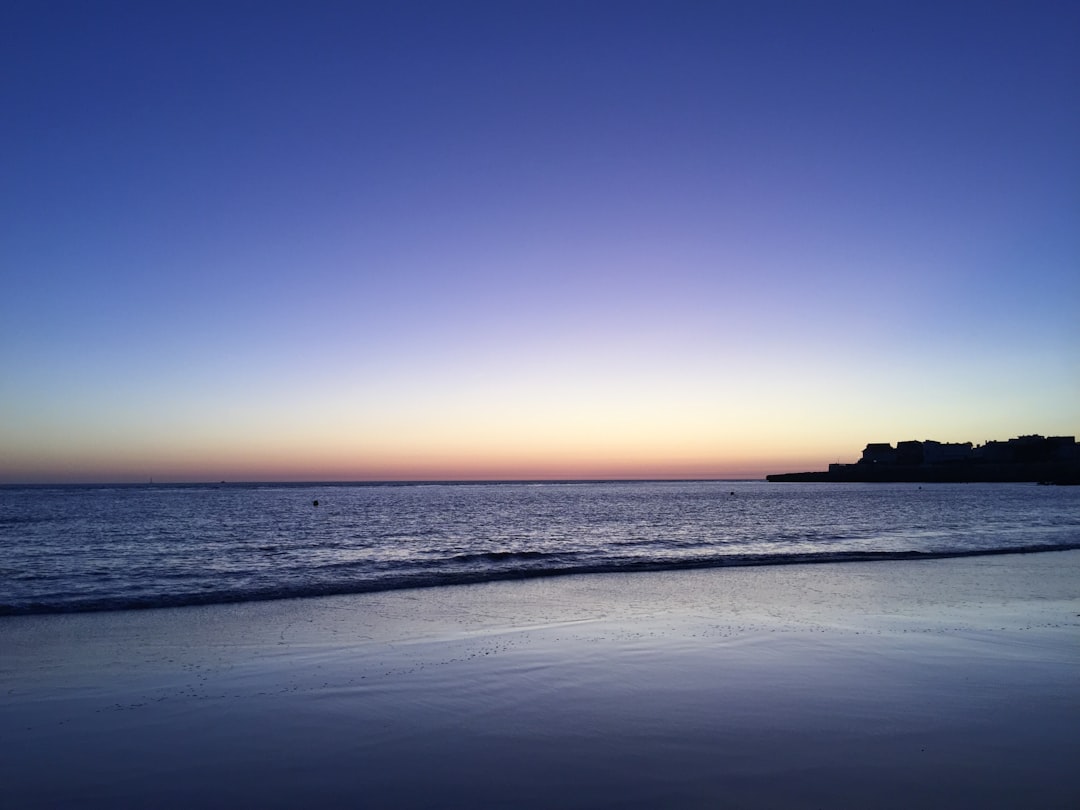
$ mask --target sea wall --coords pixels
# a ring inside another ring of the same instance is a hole
[[[1080,484],[1080,466],[1065,462],[1047,462],[1043,463],[974,463],[909,466],[903,465],[833,464],[828,471],[802,472],[766,475],[766,481],[775,482],[895,483],[900,482],[923,483],[1027,482],[1041,482],[1061,484]]]

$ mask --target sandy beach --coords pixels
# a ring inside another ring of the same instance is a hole
[[[0,619],[0,718],[6,749],[0,764],[0,802],[6,807],[718,807],[751,808],[895,807],[1076,808],[1080,798],[1080,551],[943,560],[812,565],[570,577],[312,599],[147,611],[15,617]]]

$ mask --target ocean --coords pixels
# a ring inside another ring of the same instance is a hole
[[[688,568],[941,557],[1080,548],[1080,488],[1009,484],[772,484],[759,481],[566,482],[260,484],[0,487],[0,614],[54,613],[223,603],[427,587],[565,574],[684,569]]]

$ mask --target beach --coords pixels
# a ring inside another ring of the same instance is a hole
[[[5,807],[582,807],[895,808],[916,806],[1076,808],[1080,797],[1080,550],[951,559],[793,565],[558,577],[341,596],[150,610],[0,618],[0,724],[6,753],[0,760],[0,799]]]

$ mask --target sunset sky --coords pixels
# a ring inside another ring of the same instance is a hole
[[[523,2],[68,2],[7,0],[0,20],[0,482],[639,477],[748,477],[856,460],[867,441],[1004,439],[1023,433],[1080,435],[1080,2]]]

